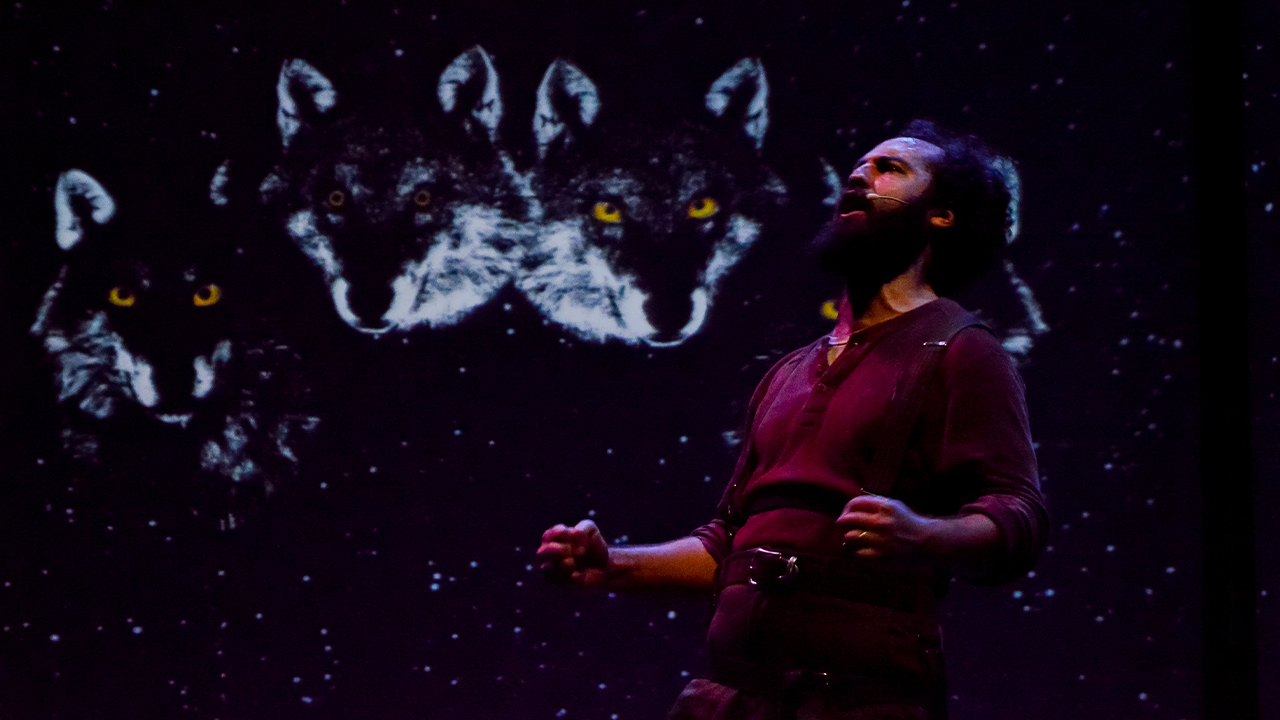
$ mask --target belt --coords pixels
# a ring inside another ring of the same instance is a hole
[[[797,508],[819,513],[835,518],[840,515],[851,496],[845,493],[819,486],[796,484],[786,484],[779,487],[767,487],[754,494],[743,509],[743,513],[748,516],[780,508]]]
[[[865,567],[848,558],[832,557],[789,552],[777,552],[763,547],[733,553],[720,565],[718,581],[721,588],[736,584],[749,584],[767,592],[805,592],[875,605],[910,613],[936,610],[937,602],[932,590],[925,583],[882,577],[868,572]]]

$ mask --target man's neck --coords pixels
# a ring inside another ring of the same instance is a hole
[[[837,338],[846,338],[853,333],[891,319],[930,302],[938,297],[931,287],[924,279],[925,254],[905,272],[883,286],[861,314],[855,316],[846,295],[840,304],[836,326],[832,334]]]

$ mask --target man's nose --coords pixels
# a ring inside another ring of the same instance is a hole
[[[867,188],[871,187],[871,180],[872,170],[869,165],[861,165],[853,169],[847,180],[848,189],[863,188]]]

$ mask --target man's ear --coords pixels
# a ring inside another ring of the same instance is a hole
[[[950,210],[935,210],[928,211],[928,218],[931,225],[940,228],[944,228],[953,226],[955,222],[955,218],[954,213]]]

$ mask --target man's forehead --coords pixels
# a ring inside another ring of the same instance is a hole
[[[890,156],[902,157],[907,160],[919,160],[925,162],[932,162],[942,158],[945,153],[939,146],[920,139],[908,137],[895,137],[882,142],[863,156],[863,160],[877,157]]]

